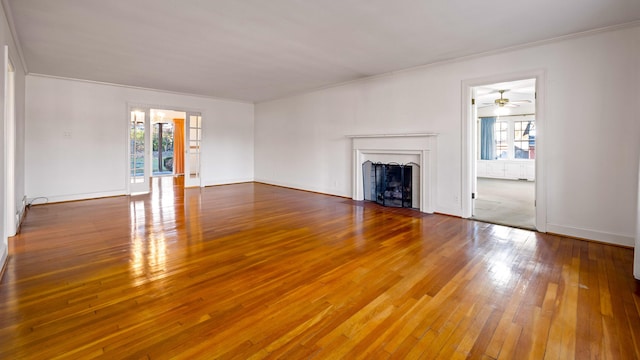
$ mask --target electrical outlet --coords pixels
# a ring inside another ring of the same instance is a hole
[[[66,138],[71,138],[72,133],[70,132],[72,131],[64,131],[63,133],[63,137]]]

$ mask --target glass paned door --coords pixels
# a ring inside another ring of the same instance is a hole
[[[150,140],[149,131],[149,122],[150,118],[148,109],[134,108],[130,108],[129,135],[129,194],[149,192],[150,177],[149,168],[149,151],[147,151]]]
[[[185,133],[185,141],[187,145],[185,151],[186,158],[185,165],[185,186],[201,186],[201,151],[202,129],[202,117],[200,113],[188,112],[186,122],[188,129]]]

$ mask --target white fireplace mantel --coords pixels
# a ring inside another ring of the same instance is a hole
[[[388,162],[394,162],[401,163],[414,162],[420,165],[420,212],[433,213],[435,205],[436,153],[436,145],[437,133],[408,133],[406,134],[382,134],[352,135],[346,136],[352,139],[353,161],[353,173],[352,200],[364,201],[363,178],[362,167],[363,163],[369,160],[376,162],[383,158]]]
[[[438,135],[435,133],[402,133],[400,134],[373,134],[351,135],[347,135],[348,138],[380,138],[401,137],[434,137]]]

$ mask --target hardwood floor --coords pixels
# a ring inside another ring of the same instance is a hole
[[[11,256],[0,286],[0,359],[106,358],[256,359],[265,358],[431,359],[435,358],[532,359],[640,359],[640,297],[632,272],[632,250],[439,215],[428,215],[335,197],[252,183],[184,190],[170,183],[156,186],[152,194],[36,206],[29,210],[20,234],[11,240]]]

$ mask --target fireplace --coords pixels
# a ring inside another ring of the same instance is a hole
[[[352,139],[353,160],[352,193],[353,200],[362,200],[381,201],[388,206],[400,206],[414,208],[426,213],[433,213],[435,208],[436,154],[436,134],[428,133],[411,134],[357,135],[347,136]],[[387,179],[387,185],[391,182],[394,186],[389,188],[383,184],[381,188],[382,199],[378,199],[380,193],[376,190],[373,194],[372,171],[370,167],[374,167],[373,176],[384,176],[385,171],[395,174],[396,181]],[[397,179],[401,177],[401,182],[409,177],[411,178],[410,194],[405,190],[401,192],[407,195],[398,194]],[[376,175],[375,164],[390,166],[400,166],[403,170],[393,167],[386,167]],[[385,200],[385,192],[389,195]]]
[[[381,205],[393,207],[416,208],[417,202],[413,202],[414,195],[413,180],[414,166],[418,172],[420,167],[416,163],[403,164],[391,163],[387,164],[379,163],[374,163],[368,160],[362,165],[363,169],[363,178],[364,200],[373,201]]]

